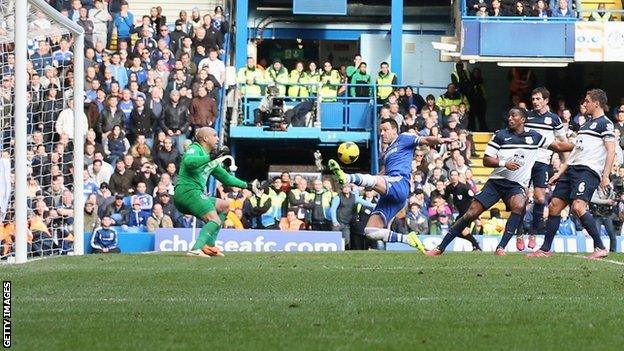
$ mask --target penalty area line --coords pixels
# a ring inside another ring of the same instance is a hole
[[[601,259],[597,259],[594,261],[601,261],[613,264],[624,266],[624,262],[603,258]],[[583,259],[588,259],[584,256],[576,255],[572,256],[578,258]]]

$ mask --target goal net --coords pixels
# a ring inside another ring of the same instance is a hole
[[[2,79],[0,90],[0,120],[2,127],[0,170],[0,236],[2,243],[0,254],[3,261],[20,263],[30,258],[66,254],[83,254],[83,198],[84,140],[87,126],[84,111],[84,59],[84,40],[82,28],[59,13],[42,0],[0,0],[0,72]]]

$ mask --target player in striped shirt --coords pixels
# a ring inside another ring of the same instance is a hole
[[[545,87],[538,87],[532,91],[532,100],[533,110],[529,113],[525,128],[531,130],[535,130],[548,140],[557,140],[565,142],[567,140],[561,119],[549,110],[549,101],[550,93]],[[546,201],[546,191],[548,188],[548,181],[551,168],[551,159],[554,152],[540,147],[537,151],[537,159],[532,169],[531,182],[534,188],[533,197],[534,201],[532,221],[529,232],[528,248],[533,249],[536,245],[535,235],[543,215]],[[517,241],[517,249],[520,251],[524,250],[524,240],[522,236],[518,236]],[[567,153],[564,153],[561,161],[564,162],[567,157]]]
[[[509,111],[508,122],[508,128],[497,131],[488,144],[483,160],[484,166],[495,168],[482,190],[476,194],[467,212],[457,220],[439,246],[427,252],[427,256],[440,256],[444,251],[448,244],[487,209],[491,207],[502,198],[505,203],[511,210],[511,214],[507,222],[503,236],[495,252],[499,256],[505,255],[505,247],[522,222],[526,197],[526,189],[530,183],[532,169],[537,158],[537,152],[539,148],[546,148],[559,152],[570,151],[575,146],[569,143],[549,140],[536,131],[524,129],[527,118],[527,110],[514,108]]]
[[[604,110],[607,105],[607,97],[605,92],[599,89],[594,89],[587,92],[583,104],[592,118],[585,122],[580,128],[576,140],[576,145],[568,160],[550,180],[550,184],[556,184],[549,207],[549,215],[546,225],[546,233],[543,245],[540,249],[526,256],[533,257],[544,257],[551,256],[550,249],[561,220],[560,213],[566,206],[571,205],[571,212],[580,219],[582,224],[594,241],[595,251],[588,256],[589,259],[597,259],[608,256],[608,252],[602,242],[596,223],[587,206],[593,194],[599,186],[602,191],[606,191],[610,183],[609,177],[615,157],[615,142],[614,125],[605,115]]]

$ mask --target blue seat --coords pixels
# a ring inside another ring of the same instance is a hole
[[[370,103],[366,102],[351,102],[348,106],[348,121],[347,125],[349,130],[369,130],[372,126],[372,107]]]
[[[326,130],[344,130],[345,126],[344,119],[344,104],[341,102],[322,102],[321,105],[321,129]]]

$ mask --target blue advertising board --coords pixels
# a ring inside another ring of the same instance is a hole
[[[294,232],[288,232],[276,230],[244,230],[222,229],[215,244],[225,252],[322,252],[345,251],[341,232],[300,231]],[[155,231],[155,251],[187,251],[194,241],[192,229],[162,229]]]
[[[293,14],[304,15],[347,15],[347,0],[293,0]]]

